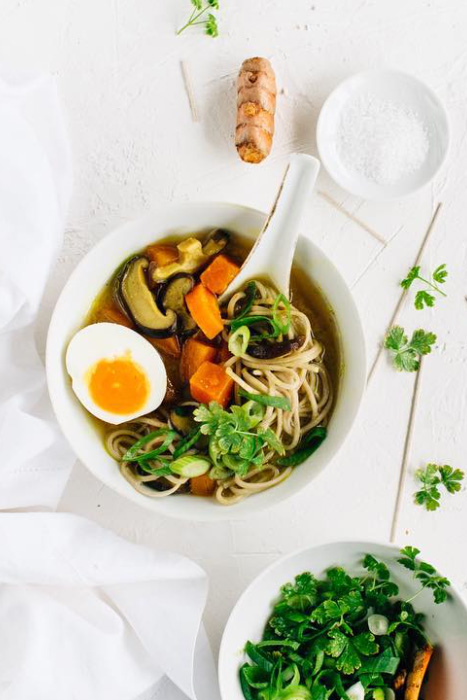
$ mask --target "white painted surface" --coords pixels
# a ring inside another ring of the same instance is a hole
[[[417,545],[467,591],[465,536],[467,525],[467,492],[445,498],[440,512],[428,513],[412,503],[414,469],[432,460],[466,469],[467,417],[467,214],[465,206],[467,182],[467,4],[462,0],[399,0],[384,3],[376,0],[221,0],[220,37],[215,40],[194,33],[175,38],[174,30],[190,9],[186,0],[2,0],[0,11],[0,60],[49,70],[57,75],[73,144],[75,167],[75,188],[63,250],[48,289],[37,334],[43,348],[48,318],[59,291],[76,263],[107,231],[163,202],[194,200],[232,201],[268,209],[290,152],[297,150],[316,154],[314,130],[320,105],[339,80],[366,67],[387,66],[412,72],[436,90],[448,109],[452,130],[452,148],[447,164],[431,187],[410,199],[388,204],[367,203],[346,195],[321,173],[318,184],[392,243],[385,249],[315,193],[309,204],[304,228],[333,258],[353,288],[366,328],[370,362],[399,295],[398,282],[411,264],[437,201],[445,203],[426,255],[426,265],[449,264],[449,298],[438,302],[435,310],[419,312],[405,304],[401,320],[409,329],[422,326],[439,333],[439,348],[425,363],[412,455],[399,528],[399,541]],[[215,648],[230,609],[244,586],[267,564],[291,549],[331,539],[388,538],[414,377],[396,374],[383,359],[367,392],[359,422],[341,454],[307,493],[253,520],[218,524],[178,524],[152,515],[103,488],[82,466],[77,465],[64,495],[60,509],[83,514],[133,540],[186,553],[205,567],[212,581],[206,621]],[[234,77],[243,58],[261,53],[273,60],[280,88],[275,143],[271,157],[261,166],[247,166],[238,159],[232,144],[234,117]],[[180,58],[189,62],[201,122],[193,124],[181,75]]]

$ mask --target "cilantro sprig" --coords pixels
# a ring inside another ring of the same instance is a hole
[[[435,603],[439,604],[445,602],[448,597],[448,593],[446,589],[451,585],[448,579],[440,575],[432,565],[417,559],[418,555],[420,554],[420,550],[411,546],[407,546],[401,550],[402,557],[397,560],[404,567],[412,571],[415,579],[421,583],[421,589],[408,602],[414,600],[425,588],[432,589]]]
[[[420,266],[413,266],[409,271],[407,275],[400,283],[403,289],[408,290],[414,282],[418,281],[429,287],[416,292],[414,301],[414,305],[416,309],[420,310],[426,307],[434,307],[436,299],[432,291],[443,296],[448,296],[439,286],[445,283],[448,273],[445,263],[437,267],[433,272],[430,279],[423,277],[420,273]]]
[[[205,33],[213,38],[218,36],[218,28],[216,16],[210,12],[206,15],[207,10],[219,10],[219,0],[191,0],[191,3],[194,8],[186,23],[177,31],[177,35],[179,35],[190,27],[200,25],[204,26]]]
[[[328,569],[321,579],[305,571],[282,587],[261,641],[255,643],[248,641],[244,649],[248,660],[240,669],[240,680],[245,700],[337,700],[350,697],[349,689],[356,684],[362,684],[367,699],[385,697],[393,686],[395,678],[400,669],[409,670],[417,651],[429,643],[424,628],[424,616],[415,610],[411,601],[399,600],[399,588],[392,579],[388,564],[367,553],[362,563],[364,571],[354,577],[338,565]],[[412,571],[421,589],[413,598],[426,588],[432,589],[436,604],[446,600],[449,582],[430,565],[417,559],[420,550],[408,546],[400,551],[399,563]],[[374,617],[385,621],[385,628],[376,633]]]
[[[414,331],[410,340],[401,326],[395,326],[387,333],[384,343],[385,348],[388,349],[392,357],[394,367],[399,371],[404,371],[413,372],[419,369],[421,357],[430,353],[432,348],[431,347],[436,341],[436,334],[420,329]]]
[[[444,487],[448,493],[453,494],[460,491],[462,486],[462,482],[465,476],[463,471],[459,469],[454,469],[448,465],[439,465],[431,463],[424,468],[418,469],[415,473],[416,478],[421,482],[422,486],[414,495],[414,499],[417,504],[424,506],[427,511],[434,511],[439,508],[441,496],[440,486]]]
[[[264,415],[265,410],[263,405],[253,401],[249,401],[240,406],[232,405],[229,410],[224,410],[217,402],[212,402],[208,405],[202,404],[196,409],[193,414],[195,421],[201,424],[200,428],[203,435],[209,436],[209,454],[217,473],[225,477],[230,473],[234,473],[240,476],[245,476],[253,465],[261,468],[265,457],[265,448],[270,448],[280,455],[285,454],[284,446],[273,431],[260,425]]]

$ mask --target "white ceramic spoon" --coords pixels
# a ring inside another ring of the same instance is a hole
[[[303,211],[315,184],[321,163],[314,157],[303,154],[292,155],[273,206],[263,228],[237,276],[222,295],[221,302],[225,300],[251,279],[267,277],[278,290],[288,297],[291,269],[299,233],[299,227]]]

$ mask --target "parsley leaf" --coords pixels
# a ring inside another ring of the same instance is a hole
[[[394,367],[399,371],[418,371],[420,364],[420,357],[431,352],[431,346],[436,342],[436,335],[422,329],[414,330],[410,342],[403,328],[399,326],[395,326],[388,332],[383,345],[391,352]]]
[[[444,284],[448,275],[446,268],[446,264],[442,264],[436,268],[431,275],[431,279],[427,279],[420,274],[420,266],[415,266],[410,269],[406,277],[400,283],[403,289],[408,290],[416,280],[428,285],[428,289],[423,289],[418,291],[415,296],[414,304],[416,309],[420,310],[426,307],[433,307],[437,298],[429,292],[432,291],[446,297],[445,292],[440,289],[438,285]]]
[[[264,406],[250,401],[240,406],[232,405],[229,410],[224,410],[217,402],[212,402],[208,405],[202,404],[194,410],[193,415],[195,421],[201,424],[200,429],[202,434],[209,436],[209,454],[215,468],[226,468],[228,476],[234,473],[244,477],[252,466],[261,467],[266,456],[265,449],[270,448],[279,455],[286,453],[283,444],[271,429],[261,427],[260,423],[264,415]]]
[[[325,649],[325,653],[337,659],[336,668],[341,671],[345,675],[351,675],[362,666],[362,657],[377,654],[379,650],[379,646],[375,641],[374,635],[369,632],[363,632],[352,638],[348,636],[338,629],[334,629],[328,632],[329,641]]]
[[[440,575],[433,566],[425,562],[417,560],[417,556],[421,551],[416,548],[408,546],[401,550],[401,556],[397,561],[403,566],[413,572],[414,578],[420,582],[422,587],[418,594],[426,587],[432,590],[435,603],[439,604],[447,600],[448,594],[446,590],[450,585],[450,581],[446,578]],[[412,600],[417,596],[413,596]]]
[[[219,10],[219,0],[191,0],[191,3],[194,8],[186,23],[175,33],[179,35],[190,27],[200,25],[204,26],[205,34],[214,37],[218,37],[218,28],[216,16],[209,12],[206,17],[205,13],[209,10]]]
[[[459,469],[454,469],[448,465],[438,465],[430,463],[423,469],[418,469],[415,473],[416,478],[421,482],[422,488],[414,494],[415,501],[418,505],[422,505],[429,511],[433,511],[439,508],[440,505],[441,493],[438,486],[443,486],[451,495],[461,490],[461,483],[464,478],[464,472]]]

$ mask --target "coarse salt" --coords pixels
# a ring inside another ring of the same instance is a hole
[[[394,184],[402,178],[418,170],[426,159],[429,148],[429,137],[427,127],[417,113],[403,104],[368,94],[364,94],[347,102],[343,109],[337,132],[337,152],[346,168],[377,184],[386,185]]]

